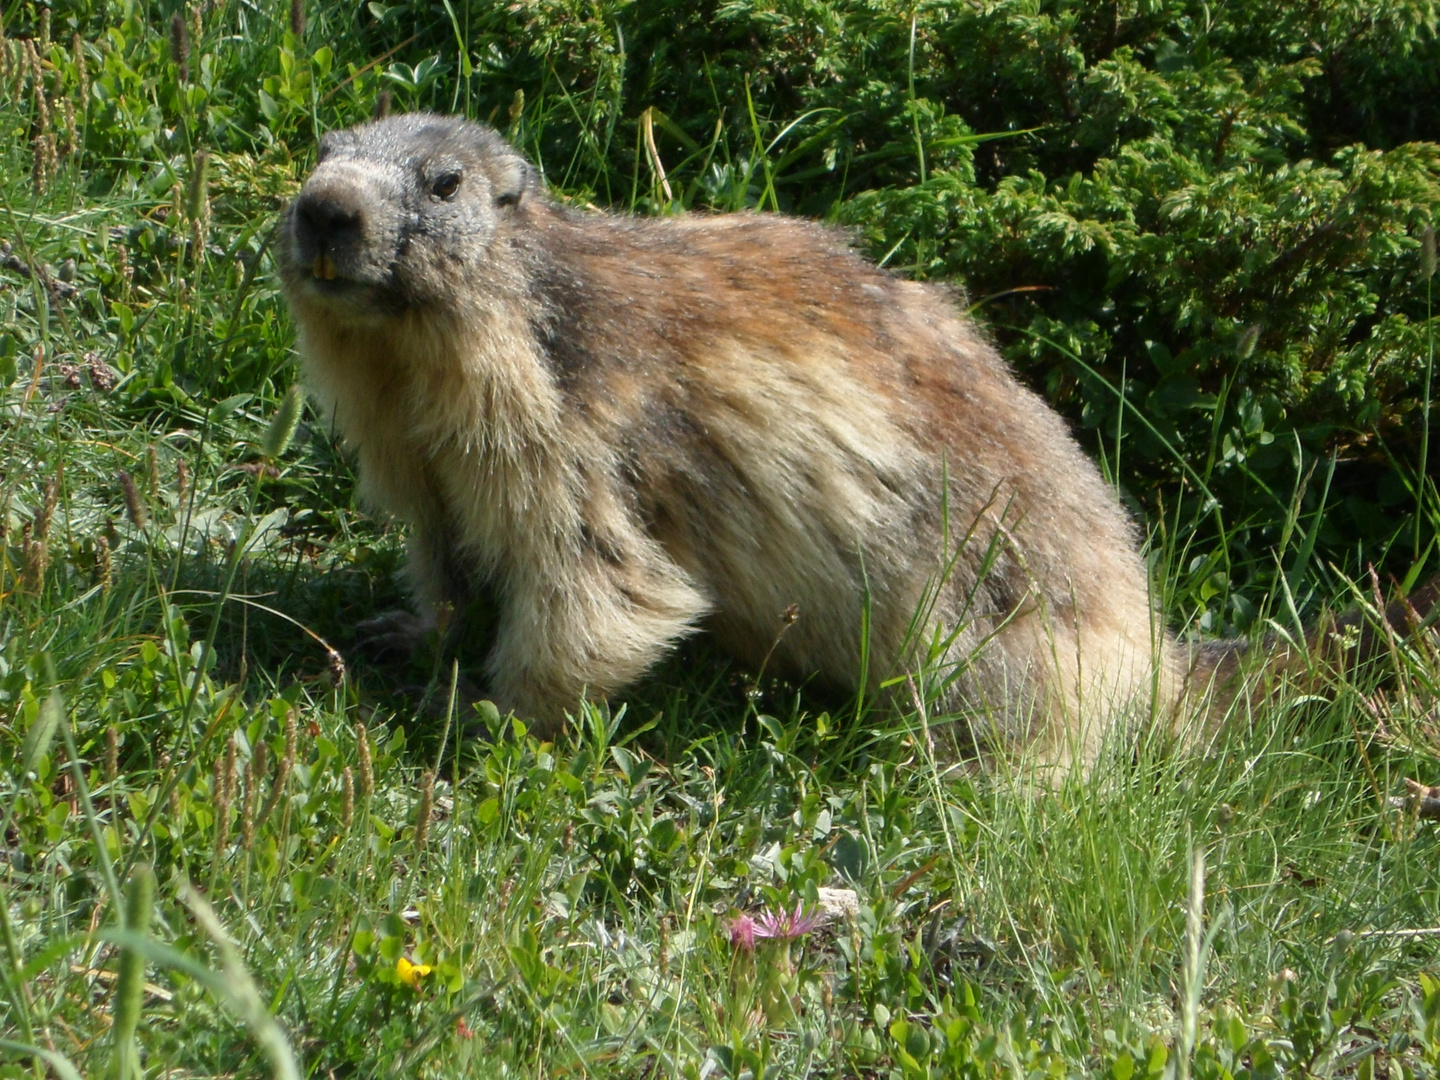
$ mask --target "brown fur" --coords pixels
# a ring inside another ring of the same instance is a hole
[[[1156,620],[1134,529],[1109,488],[1051,408],[1018,382],[945,291],[896,279],[858,257],[838,231],[778,215],[683,216],[649,221],[569,210],[547,200],[529,168],[487,128],[423,114],[391,118],[334,136],[287,220],[280,262],[316,407],[358,456],[363,498],[413,527],[410,580],[427,611],[487,585],[500,602],[499,639],[485,665],[496,702],[553,728],[584,694],[608,695],[635,681],[682,638],[703,627],[745,664],[770,666],[853,689],[862,671],[862,623],[870,606],[870,683],[917,669],[929,641],[951,638],[944,659],[955,675],[942,703],[968,716],[982,745],[1039,742],[1054,760],[1088,759],[1109,722],[1128,711],[1171,716],[1184,682],[1183,662]],[[801,616],[777,643],[781,613],[795,603]],[[444,169],[462,176],[456,193],[445,190]]]

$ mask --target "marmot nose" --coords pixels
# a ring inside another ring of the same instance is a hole
[[[334,254],[357,243],[363,233],[364,211],[357,192],[345,186],[327,185],[321,188],[303,191],[296,201],[294,212],[294,231],[302,257],[308,260],[322,254]]]

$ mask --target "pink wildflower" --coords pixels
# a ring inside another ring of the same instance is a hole
[[[801,902],[797,902],[794,912],[782,910],[778,913],[765,912],[755,921],[753,933],[755,937],[789,941],[795,940],[805,936],[815,929],[824,921],[824,911],[817,910],[805,915]]]
[[[753,952],[755,945],[755,938],[757,933],[755,920],[750,916],[742,913],[731,920],[729,927],[731,946],[749,952]]]

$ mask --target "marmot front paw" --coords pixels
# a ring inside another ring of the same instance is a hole
[[[356,627],[357,639],[356,648],[370,660],[380,662],[396,662],[408,660],[430,640],[436,629],[436,623],[403,609],[395,609],[362,621]]]

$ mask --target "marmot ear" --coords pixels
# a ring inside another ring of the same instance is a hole
[[[500,162],[492,178],[494,201],[497,206],[517,206],[530,187],[531,179],[531,170],[529,164],[517,157],[507,157]]]

